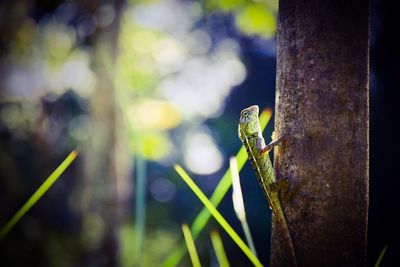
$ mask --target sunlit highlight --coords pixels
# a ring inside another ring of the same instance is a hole
[[[176,127],[181,121],[181,116],[179,112],[175,106],[168,102],[163,100],[158,100],[148,98],[150,99],[141,99],[133,103],[133,105],[128,108],[127,113],[129,119],[132,126],[138,129],[158,129],[156,130],[170,129]]]
[[[206,131],[198,131],[200,132],[189,133],[185,141],[184,156],[184,161],[186,166],[193,172],[197,174],[207,175],[213,173],[217,171],[222,167],[223,159],[222,155],[212,138]]]

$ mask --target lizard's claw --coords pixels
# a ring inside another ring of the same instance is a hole
[[[262,155],[263,154],[270,152],[272,150],[273,146],[269,146],[269,144],[263,148],[259,151]]]

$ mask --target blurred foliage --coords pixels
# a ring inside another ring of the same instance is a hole
[[[253,4],[249,4],[238,12],[236,16],[236,24],[238,28],[242,31],[247,34],[254,35],[260,35],[266,37],[271,37],[275,35],[276,29],[276,20],[275,15],[272,10],[265,5],[260,3]]]
[[[278,7],[278,1],[274,0],[255,1],[249,0],[206,0],[206,7],[211,10],[216,11],[228,12],[234,15],[237,28],[246,35],[257,35],[266,38],[273,38],[276,32],[276,19]]]
[[[161,228],[156,230],[149,233],[146,237],[145,244],[144,243],[145,249],[141,259],[143,259],[142,266],[160,266],[160,263],[167,257],[170,250],[175,244],[178,238],[180,238],[181,232],[179,231],[172,231],[165,229]],[[135,237],[135,232],[132,223],[121,225],[119,236],[121,241],[121,249],[122,267],[128,267],[133,266],[135,262],[135,255],[131,252],[134,251]]]
[[[252,2],[248,0],[207,0],[206,3],[206,7],[212,10],[220,10],[224,12],[234,11],[239,9],[241,8],[250,2]]]
[[[147,159],[154,160],[159,160],[163,158],[171,152],[172,145],[169,137],[166,131],[179,125],[181,121],[181,115],[177,108],[169,102],[163,99],[155,97],[161,78],[161,74],[159,69],[159,65],[156,60],[162,52],[162,49],[171,49],[180,53],[182,49],[177,47],[176,41],[164,33],[150,28],[144,28],[138,25],[130,12],[126,12],[121,28],[119,39],[120,53],[116,61],[115,68],[113,75],[118,95],[117,97],[122,107],[123,114],[126,118],[125,122],[127,123],[131,150]],[[168,50],[164,54],[169,57]]]

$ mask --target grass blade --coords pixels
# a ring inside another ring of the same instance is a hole
[[[384,256],[388,247],[388,245],[385,245],[380,253],[380,254],[374,266],[375,267],[379,267]]]
[[[240,182],[239,172],[238,170],[236,157],[230,157],[230,167],[232,175],[232,182],[233,186],[232,199],[235,212],[241,224],[248,244],[254,255],[257,256],[256,250],[247,221],[242,192]]]
[[[231,173],[229,168],[228,171],[224,174],[211,197],[210,200],[217,207],[221,201],[226,194],[232,184]],[[200,233],[204,228],[211,215],[207,208],[203,208],[197,216],[190,227],[193,238],[195,241]],[[177,265],[185,254],[186,252],[186,248],[185,244],[181,243],[174,250],[164,262],[161,266],[164,267],[173,267]],[[260,116],[260,124],[262,131],[265,128],[272,116],[272,112],[271,109],[265,109]],[[248,158],[245,150],[243,146],[242,146],[236,156],[237,157],[238,169],[240,171]]]
[[[194,182],[189,176],[179,165],[175,165],[175,169],[177,172],[192,190],[209,211],[211,214],[221,226],[228,234],[239,247],[255,266],[263,266],[256,256],[255,256],[250,249],[239,236],[219,212],[211,202],[201,190]]]
[[[220,267],[229,267],[229,263],[225,252],[221,238],[221,237],[218,231],[214,230],[210,234],[213,247]]]
[[[67,157],[57,168],[43,183],[33,194],[28,200],[17,212],[3,227],[0,232],[0,240],[4,238],[8,233],[15,225],[32,207],[47,191],[61,175],[73,161],[74,161],[78,154],[78,152],[74,150]]]
[[[192,236],[189,228],[187,224],[182,224],[182,229],[184,237],[190,257],[192,262],[192,266],[195,267],[201,267],[200,261],[198,255]]]

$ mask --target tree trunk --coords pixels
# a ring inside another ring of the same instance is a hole
[[[118,182],[121,172],[117,157],[118,137],[120,125],[118,119],[118,104],[112,74],[113,65],[117,55],[118,41],[121,15],[125,0],[115,0],[110,2],[116,13],[113,22],[106,27],[98,30],[93,40],[93,68],[97,77],[97,84],[96,91],[90,99],[90,111],[93,130],[86,148],[86,180],[83,193],[83,211],[86,216],[85,220],[89,220],[91,216],[102,226],[95,236],[96,240],[86,246],[87,251],[84,256],[85,257],[83,265],[108,266],[119,266],[118,232],[119,222],[118,215],[119,207]],[[99,7],[102,2],[95,1],[87,3],[94,9]],[[84,223],[89,225],[89,229],[82,229],[90,232],[91,223]]]
[[[278,179],[287,178],[291,184],[291,201],[283,204],[295,250],[298,266],[366,266],[367,218],[368,212],[369,122],[369,2],[360,0],[313,0],[307,1],[281,0],[279,10],[277,46],[277,84],[275,129],[277,137],[286,133],[286,139],[283,144],[275,149],[275,167]],[[281,238],[278,233],[276,225],[273,225],[271,258],[271,266],[290,266]]]

